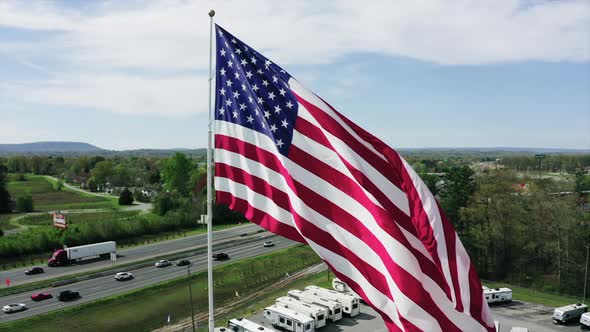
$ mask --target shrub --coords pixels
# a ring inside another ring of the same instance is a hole
[[[134,200],[133,195],[129,189],[125,188],[121,193],[118,200],[119,205],[132,205]]]
[[[16,208],[17,212],[32,212],[33,210],[33,200],[31,195],[26,195],[22,196],[18,196],[16,203]]]

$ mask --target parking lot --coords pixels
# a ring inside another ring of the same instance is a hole
[[[491,306],[494,319],[500,322],[501,332],[509,332],[511,327],[515,326],[520,327],[527,327],[529,331],[536,332],[573,331],[580,331],[580,326],[578,321],[569,323],[568,325],[554,325],[552,322],[552,315],[554,308],[532,303],[527,303],[519,301],[513,301],[510,303],[499,305]]]
[[[512,327],[527,327],[530,332],[578,331],[580,331],[579,322],[573,322],[565,326],[561,325],[553,325],[551,317],[554,308],[536,304],[526,303],[519,301],[512,301],[511,303],[499,305],[491,306],[491,308],[494,319],[500,322],[500,332],[509,332]],[[344,317],[336,323],[328,325],[318,330],[324,332],[345,332],[364,331],[385,332],[387,330],[381,317],[371,308],[365,305],[361,305],[361,314],[352,318],[348,317]],[[266,327],[272,327],[264,317],[262,312],[247,318],[257,323]]]

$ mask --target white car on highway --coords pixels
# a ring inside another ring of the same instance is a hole
[[[133,274],[132,274],[129,272],[118,272],[120,273],[116,273],[115,278],[116,280],[121,281],[130,280],[134,278]]]
[[[157,261],[155,264],[156,267],[166,267],[171,265],[171,262],[167,260],[159,260],[161,261]]]
[[[2,310],[6,313],[12,313],[26,310],[27,308],[25,304],[21,303],[14,303],[10,304],[3,306]]]

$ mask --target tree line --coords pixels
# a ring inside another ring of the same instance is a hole
[[[457,166],[450,169],[442,178],[438,188],[441,205],[454,225],[473,262],[476,266],[481,278],[512,283],[543,290],[581,296],[586,258],[586,246],[590,244],[590,214],[588,210],[588,195],[583,191],[590,190],[590,176],[580,172],[558,180],[549,178],[523,177],[508,169],[501,169],[478,175],[468,166]]]

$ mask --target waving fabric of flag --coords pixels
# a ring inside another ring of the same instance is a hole
[[[219,26],[216,27],[215,177],[216,201],[242,213],[251,221],[276,234],[307,244],[329,265],[331,269],[370,305],[380,313],[390,331],[494,331],[493,324],[477,274],[460,240],[431,193],[411,167],[397,152],[338,112],[322,99],[308,90],[281,68]]]

